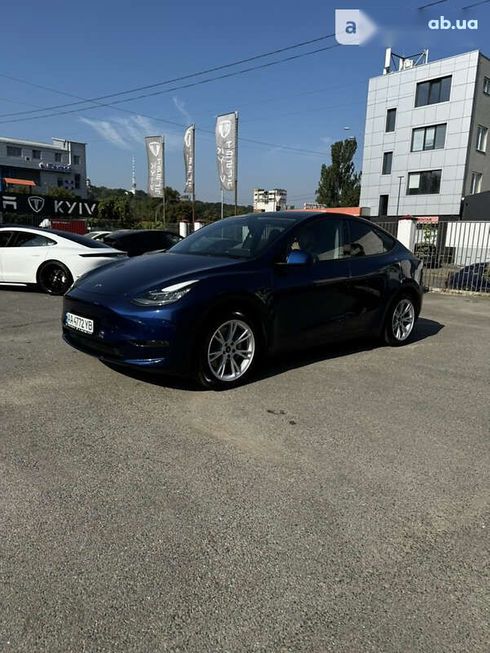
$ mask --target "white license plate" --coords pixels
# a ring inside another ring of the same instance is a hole
[[[93,320],[86,318],[67,312],[65,318],[65,323],[67,326],[85,333],[90,334],[94,334],[94,324]]]

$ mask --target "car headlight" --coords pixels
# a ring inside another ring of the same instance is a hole
[[[197,280],[191,280],[172,285],[165,288],[151,290],[146,292],[142,295],[133,299],[133,303],[144,306],[165,306],[178,301],[188,293]]]

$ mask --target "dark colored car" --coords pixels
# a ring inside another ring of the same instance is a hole
[[[182,240],[182,237],[169,231],[161,230],[119,230],[108,234],[103,238],[103,242],[119,250],[126,252],[129,257],[137,256],[149,252],[157,250],[166,250]]]
[[[412,253],[385,231],[365,220],[315,212],[288,211],[284,212],[251,214],[222,220],[197,231],[165,253],[131,259],[85,276],[64,296],[63,331],[65,341],[78,349],[114,364],[194,375],[207,387],[231,387],[247,379],[264,354],[368,334],[380,336],[390,345],[402,345],[408,340],[421,309],[422,297],[421,280],[422,264]]]
[[[490,262],[482,262],[470,265],[463,268],[457,272],[449,275],[446,281],[446,288],[452,290],[462,290],[478,292],[490,292]]]

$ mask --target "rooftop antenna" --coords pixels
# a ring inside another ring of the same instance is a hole
[[[429,60],[429,50],[425,49],[413,55],[408,56],[404,56],[394,53],[391,48],[387,48],[385,54],[385,59],[383,71],[384,75],[412,68],[416,66],[427,64]]]
[[[136,182],[135,163],[135,158],[133,154],[132,159],[132,179],[131,188],[130,192],[134,195],[136,194]]]

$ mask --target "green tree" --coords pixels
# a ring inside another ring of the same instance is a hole
[[[73,192],[63,187],[48,187],[48,193],[47,191],[48,196],[57,199],[61,199],[74,200],[78,199],[77,195]]]
[[[317,202],[327,207],[337,207],[358,206],[360,195],[360,174],[356,173],[353,161],[357,148],[356,138],[336,142],[331,145],[331,162],[329,166],[322,164],[321,175],[316,194]]]

